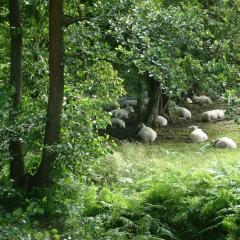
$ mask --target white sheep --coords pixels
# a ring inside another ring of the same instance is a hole
[[[217,112],[217,116],[218,120],[224,120],[225,116],[225,114],[226,110],[222,110],[218,109],[215,111]]]
[[[240,115],[240,110],[239,106],[236,110],[236,114],[239,115]]]
[[[206,133],[201,129],[197,126],[190,126],[189,128],[194,130],[190,133],[190,137],[192,141],[196,143],[200,143],[208,140],[208,137]]]
[[[149,99],[150,98],[144,98],[143,100],[143,104],[146,105],[148,105]]]
[[[123,105],[125,107],[132,106],[133,107],[137,107],[137,103],[138,103],[136,99],[132,99],[134,100],[126,100]]]
[[[144,124],[141,125],[141,129],[138,133],[138,136],[145,142],[150,143],[154,142],[157,136],[157,134],[152,128],[144,126],[146,125]]]
[[[213,141],[213,145],[217,148],[222,148],[235,149],[237,148],[237,144],[231,139],[227,137],[223,137],[218,139],[217,139]]]
[[[194,102],[189,98],[186,98],[186,103],[191,104]]]
[[[112,118],[111,121],[112,126],[114,127],[125,128],[125,121],[121,120],[123,119],[116,118]]]
[[[111,114],[117,118],[128,118],[129,114],[129,113],[133,113],[134,111],[133,107],[129,106],[130,107],[127,107],[123,109],[116,109],[111,111],[110,114]]]
[[[215,120],[224,120],[225,116],[225,114],[226,110],[215,109],[217,110],[212,110],[204,112],[201,117],[201,121],[206,121],[204,122]]]
[[[191,113],[187,108],[181,107],[176,106],[175,109],[176,112],[179,117],[186,119],[191,119]]]
[[[162,116],[161,117],[160,115],[156,117],[155,122],[158,127],[160,127],[167,126],[168,122],[167,119]]]
[[[208,104],[212,104],[212,100],[208,97],[204,95],[198,96],[194,95],[192,98],[193,102],[203,104],[201,105]]]
[[[120,97],[118,100],[118,104],[119,102],[120,107],[124,107],[124,104],[127,99],[127,97],[125,96]]]

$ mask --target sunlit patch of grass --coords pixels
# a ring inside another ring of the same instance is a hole
[[[122,165],[120,171],[125,176],[130,176],[139,180],[143,178],[150,178],[155,175],[174,168],[193,172],[201,170],[206,171],[210,168],[218,168],[225,165],[234,165],[240,163],[240,150],[216,149],[211,146],[211,142],[212,140],[220,137],[227,136],[235,140],[240,147],[240,132],[239,127],[233,120],[207,123],[197,122],[191,124],[199,125],[209,136],[209,141],[201,144],[191,143],[189,136],[190,131],[187,127],[189,123],[184,123],[184,126],[173,125],[167,128],[158,130],[158,140],[153,144],[146,144],[138,142],[132,142],[132,143],[125,141],[120,143],[115,153],[112,157],[115,162]]]

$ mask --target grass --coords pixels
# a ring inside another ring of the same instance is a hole
[[[38,240],[49,239],[100,239],[139,240],[144,239],[153,240],[224,240],[235,240],[240,239],[240,231],[239,227],[240,219],[239,175],[240,171],[240,150],[215,149],[210,144],[211,140],[224,136],[232,137],[240,146],[239,126],[231,120],[222,121],[213,123],[202,123],[198,121],[199,117],[197,106],[193,105],[194,118],[189,121],[178,121],[163,129],[158,129],[158,140],[153,144],[146,144],[139,142],[120,141],[113,154],[109,155],[88,169],[92,180],[91,185],[71,173],[52,187],[39,194],[44,197],[37,198],[29,196],[29,199],[15,191],[3,182],[0,200],[5,203],[12,199],[18,199],[22,204],[12,211],[1,207],[0,228],[0,239],[34,239]],[[198,125],[209,135],[208,143],[196,144],[190,142],[188,125]]]
[[[227,136],[236,141],[239,146],[240,144],[240,128],[234,121],[229,119],[222,121],[206,123],[199,121],[201,113],[199,105],[192,105],[193,118],[187,121],[179,120],[165,128],[157,130],[158,137],[154,144],[149,145],[139,142],[126,142],[128,141],[119,142],[118,146],[112,157],[114,161],[118,168],[122,169],[122,174],[127,177],[132,177],[141,178],[146,177],[148,178],[160,173],[169,169],[179,168],[188,171],[208,171],[213,168],[218,167],[224,167],[226,164],[234,166],[240,163],[240,151],[237,149],[233,150],[223,149],[216,149],[211,146],[211,141],[220,137]],[[190,131],[187,127],[191,125],[198,125],[208,134],[209,140],[203,144],[192,143],[189,138]],[[209,108],[206,108],[201,111],[207,110]]]

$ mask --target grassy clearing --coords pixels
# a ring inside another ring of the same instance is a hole
[[[158,137],[156,142],[150,145],[138,142],[130,142],[124,141],[119,143],[115,153],[113,155],[114,162],[122,169],[122,174],[126,176],[137,177],[143,178],[144,174],[148,177],[167,171],[174,168],[189,171],[193,171],[208,170],[215,167],[220,168],[226,165],[237,165],[240,161],[240,152],[238,149],[234,150],[222,149],[216,149],[211,146],[211,141],[220,137],[227,136],[233,139],[240,145],[240,128],[233,120],[229,120],[207,123],[200,122],[201,111],[207,110],[207,108],[200,111],[200,107],[196,105],[192,105],[193,117],[190,121],[183,121],[179,120],[166,128],[158,129]],[[201,144],[191,143],[189,136],[190,131],[187,127],[191,125],[198,125],[209,135],[209,141]]]

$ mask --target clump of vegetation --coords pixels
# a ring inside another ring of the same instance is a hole
[[[188,123],[195,123],[201,114],[193,104],[189,107],[194,114],[188,121],[171,123],[170,105],[184,105],[186,98],[193,94],[210,96],[216,106],[227,106],[227,116],[232,119],[216,123],[200,123],[211,139],[227,134],[239,142],[238,129],[233,121],[237,122],[240,103],[239,86],[240,54],[239,49],[240,29],[239,16],[240,2],[234,0],[214,1],[192,0],[173,1],[165,0],[131,0],[65,1],[61,0],[39,1],[2,0],[0,6],[0,120],[0,239],[14,240],[107,239],[159,239],[234,240],[239,238],[239,153],[212,149],[209,143],[194,144],[189,142],[189,133],[185,128]],[[169,128],[156,130],[158,138],[155,144],[149,145],[125,142],[116,144],[105,133],[111,117],[110,111],[119,107],[121,97],[126,100],[125,94],[135,103],[136,115],[126,123],[126,128],[117,130],[137,134],[139,121],[153,127],[157,115],[169,116]],[[212,105],[200,107],[209,111]],[[128,129],[129,125],[134,124],[135,129]]]

